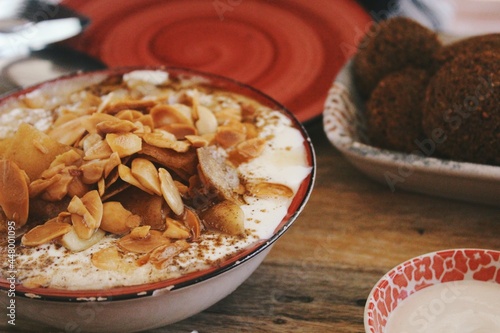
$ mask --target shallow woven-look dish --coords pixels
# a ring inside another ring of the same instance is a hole
[[[327,136],[333,145],[342,152],[353,165],[368,176],[386,185],[388,190],[395,191],[402,189],[431,195],[500,206],[500,167],[447,160],[432,157],[435,148],[431,142],[424,142],[421,147],[414,147],[418,154],[408,154],[392,151],[371,146],[367,137],[363,102],[358,94],[352,74],[352,62],[348,62],[339,73],[330,89],[325,105],[323,114],[324,128]]]
[[[365,308],[364,321],[366,333],[384,333],[388,318],[403,300],[427,287],[446,282],[469,280],[482,281],[486,283],[495,283],[500,284],[500,252],[492,250],[472,249],[452,249],[427,254],[411,259],[395,267],[380,279],[369,295]]]
[[[315,159],[312,144],[302,125],[294,118],[292,114],[276,101],[250,87],[222,77],[185,69],[171,68],[125,68],[86,73],[81,73],[55,80],[15,93],[0,100],[0,104],[39,88],[48,95],[56,94],[70,82],[91,82],[97,78],[126,73],[136,69],[147,69],[164,70],[174,77],[202,78],[209,82],[211,86],[240,94],[256,100],[262,104],[280,112],[290,119],[294,127],[302,134],[307,163],[311,168],[311,172],[302,182],[289,207],[286,215],[276,228],[269,239],[264,239],[222,262],[218,266],[184,275],[178,278],[147,284],[103,290],[68,290],[44,288],[27,288],[17,284],[15,290],[16,316],[49,325],[62,330],[93,332],[133,332],[163,326],[184,319],[205,309],[235,290],[259,265],[271,249],[276,240],[290,227],[306,204],[313,186],[315,170]],[[7,295],[11,284],[3,278],[0,282],[0,305],[5,308],[12,298]]]

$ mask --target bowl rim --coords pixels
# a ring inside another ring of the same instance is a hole
[[[374,333],[370,329],[374,328],[369,322],[369,315],[370,305],[372,304],[371,300],[373,299],[375,293],[381,285],[385,283],[388,279],[392,279],[395,274],[402,269],[410,265],[416,261],[421,260],[425,258],[431,258],[441,254],[447,254],[459,252],[459,251],[466,252],[493,253],[500,256],[500,250],[491,249],[483,248],[447,248],[449,249],[438,250],[425,253],[406,260],[400,263],[393,267],[388,271],[380,278],[377,281],[371,289],[366,300],[363,312],[363,321],[364,325],[365,333]],[[405,299],[413,294],[414,293],[406,295]],[[469,277],[465,280],[471,280]],[[488,283],[492,283],[484,281],[482,282]],[[425,289],[427,286],[421,289]]]
[[[304,126],[287,108],[270,96],[251,86],[228,77],[184,67],[170,66],[124,66],[97,70],[79,71],[35,84],[0,96],[0,105],[36,90],[59,82],[88,76],[101,75],[121,75],[137,70],[157,70],[166,72],[175,76],[187,75],[189,77],[200,77],[209,80],[208,84],[219,88],[238,93],[251,98],[283,114],[292,122],[291,126],[299,131],[304,140],[303,145],[305,149],[307,163],[311,169],[309,174],[303,179],[283,218],[275,229],[271,237],[257,241],[236,254],[231,256],[218,265],[188,273],[178,277],[150,283],[121,287],[115,287],[106,289],[72,290],[49,288],[27,288],[16,282],[15,295],[36,300],[64,302],[85,302],[92,301],[107,302],[134,299],[155,295],[159,291],[173,291],[192,286],[237,268],[258,255],[274,244],[287,230],[294,222],[304,208],[310,197],[315,182],[317,164],[315,151],[311,139]],[[4,292],[9,290],[10,283],[4,278],[0,278],[0,291]]]

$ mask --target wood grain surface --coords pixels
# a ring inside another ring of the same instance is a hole
[[[428,252],[451,248],[487,248],[500,250],[500,209],[399,191],[391,192],[388,187],[374,182],[353,168],[329,142],[324,134],[320,120],[316,120],[306,126],[312,138],[316,150],[318,167],[316,184],[307,206],[294,224],[276,244],[264,262],[244,284],[228,297],[205,311],[186,320],[151,332],[219,332],[364,332],[363,319],[364,304],[373,285],[390,269],[403,261]]]

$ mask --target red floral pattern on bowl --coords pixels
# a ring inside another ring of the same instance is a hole
[[[444,282],[467,280],[473,280],[491,282],[500,284],[500,251],[477,249],[454,249],[430,253],[409,260],[395,267],[381,278],[372,290],[368,298],[365,308],[364,320],[366,333],[384,333],[389,316],[404,299],[424,288]]]

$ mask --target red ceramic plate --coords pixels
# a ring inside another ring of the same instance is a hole
[[[277,0],[273,1],[257,0],[164,0],[133,0],[111,1],[90,0],[86,1],[68,0],[62,3],[89,17],[92,23],[83,34],[69,42],[71,46],[101,60],[110,67],[142,65],[163,65],[187,67],[226,76],[255,87],[284,104],[301,121],[309,120],[321,114],[329,87],[338,70],[353,53],[359,39],[363,35],[370,23],[370,16],[353,0]]]

